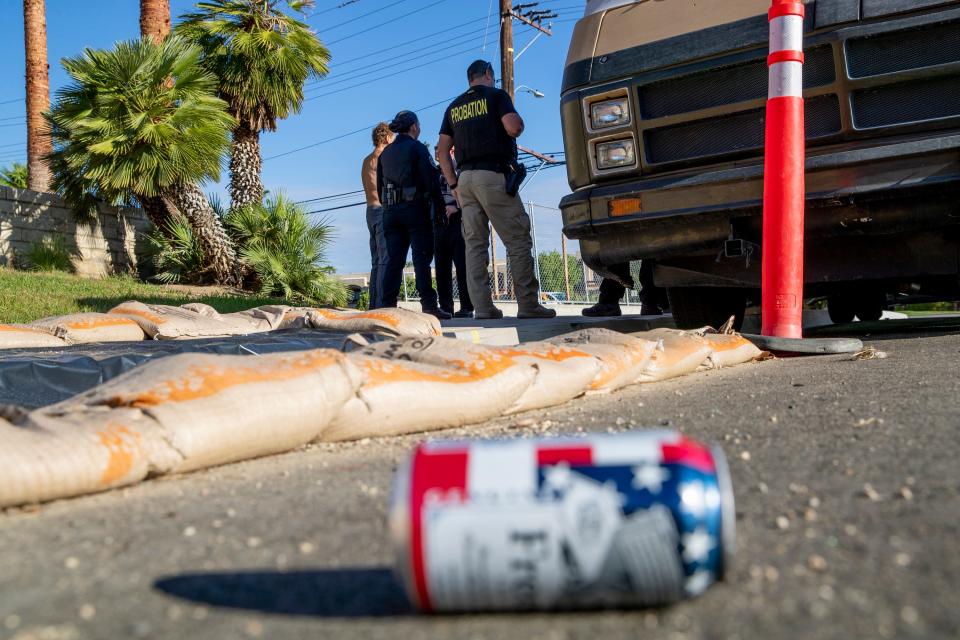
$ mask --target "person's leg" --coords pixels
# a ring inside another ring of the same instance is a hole
[[[620,280],[604,277],[599,288],[598,303],[582,310],[582,315],[590,317],[621,316],[620,301],[627,289],[622,282],[632,282],[629,270],[629,262],[610,266],[607,269]]]
[[[465,171],[460,174],[458,191],[462,210],[462,230],[465,246],[466,277],[468,293],[478,315],[485,316],[498,315],[499,310],[494,306],[488,280],[489,250],[489,220],[477,197],[476,176],[481,172],[473,171]]]
[[[437,293],[433,287],[432,276],[430,265],[433,258],[434,248],[432,225],[428,215],[418,205],[410,205],[405,213],[406,223],[411,249],[411,256],[414,267],[416,284],[420,296],[421,306],[424,311],[432,311],[437,309]]]
[[[381,307],[396,307],[399,293],[402,285],[403,271],[409,246],[409,240],[402,216],[402,212],[396,206],[384,209],[383,224],[387,261],[386,266],[381,272],[380,285]]]
[[[366,211],[366,220],[369,233],[369,245],[371,257],[371,267],[369,285],[369,306],[372,310],[380,305],[379,293],[379,283],[381,267],[381,261],[379,236],[382,236],[382,208],[367,206]]]
[[[452,314],[454,310],[453,305],[452,264],[453,258],[449,241],[449,224],[445,226],[435,223],[433,228],[434,234],[434,261],[439,307]]]
[[[505,246],[511,269],[518,306],[521,312],[533,310],[540,307],[538,296],[539,288],[535,275],[532,253],[532,238],[529,218],[519,198],[509,196],[505,190],[505,175],[490,171],[476,172],[480,177],[481,187],[476,189],[479,201]]]
[[[465,256],[465,244],[462,231],[462,214],[458,213],[451,217],[449,232],[450,244],[452,248],[452,259],[456,269],[456,274],[460,304],[460,312],[464,313],[473,312],[473,306],[468,289],[466,261]]]
[[[386,240],[384,232],[383,217],[383,208],[379,206],[377,216],[376,231],[377,247],[380,259],[378,272],[382,273],[386,268],[388,260],[387,251]],[[378,287],[377,294],[380,302],[382,305],[382,289]]]
[[[666,301],[666,291],[656,286],[654,282],[654,262],[651,260],[642,260],[639,273],[639,280],[640,288],[639,297],[641,304],[641,313],[645,315],[659,315],[663,313],[663,308],[667,306]]]
[[[601,283],[599,290],[598,303],[608,305],[618,305],[626,292],[626,288],[616,280],[608,278],[604,278]]]

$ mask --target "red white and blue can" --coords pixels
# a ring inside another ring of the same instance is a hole
[[[732,487],[723,453],[671,430],[555,439],[487,441],[440,441],[421,444],[397,473],[390,513],[391,533],[397,550],[398,572],[412,601],[424,611],[509,610],[635,607],[667,604],[698,595],[726,574],[734,554],[735,522]]]

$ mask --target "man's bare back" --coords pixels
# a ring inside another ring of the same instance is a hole
[[[363,160],[361,177],[367,206],[377,207],[381,206],[379,195],[377,191],[377,167],[379,157],[383,150],[383,147],[378,147]]]

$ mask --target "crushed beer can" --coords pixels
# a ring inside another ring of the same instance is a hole
[[[698,595],[724,575],[733,559],[735,530],[733,495],[724,454],[718,447],[709,447],[670,430],[554,439],[490,441],[440,441],[421,444],[398,471],[390,510],[390,527],[398,558],[397,570],[411,600],[423,611],[562,609],[653,606],[667,604]]]

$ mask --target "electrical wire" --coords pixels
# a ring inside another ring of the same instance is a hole
[[[447,1],[449,0],[435,0],[435,1],[418,9],[408,12],[401,17],[381,23],[352,34],[333,40],[327,42],[326,45],[330,46],[369,32],[392,23],[428,9]]]
[[[297,204],[303,204],[312,202],[330,200],[358,194],[363,193],[363,190],[357,190],[353,191],[307,199],[294,202]]]
[[[378,123],[374,123],[354,130],[301,147],[270,156],[264,158],[264,161],[286,156],[301,151],[312,148],[338,140],[363,132],[368,132]],[[420,112],[451,102],[456,95],[416,109],[414,110]]]
[[[371,70],[328,82],[325,81],[310,89],[323,91],[332,86],[353,81],[366,76],[377,73],[390,68],[413,62],[417,60],[427,58],[427,54],[423,54],[408,60],[404,60],[385,65],[369,65],[372,67],[377,67]],[[472,45],[464,50],[443,56],[431,56],[431,62],[424,64],[431,64],[435,62],[442,62],[452,55],[474,51],[475,45]],[[418,68],[424,65],[419,65],[406,69],[398,70],[375,79],[371,79],[370,82],[390,76],[399,73]],[[457,43],[448,46],[433,50],[433,54],[439,54],[463,43]],[[356,87],[362,86],[368,82],[366,82],[352,86]],[[309,98],[320,97],[320,95],[314,95]],[[329,93],[325,93],[322,95],[329,95]]]
[[[355,203],[334,207],[327,208],[315,210],[307,212],[307,214],[314,214],[321,213],[343,209],[354,207],[362,205],[366,205],[366,201],[362,201]]]
[[[315,94],[305,98],[305,101],[309,100],[313,100],[338,94],[353,89],[368,85],[373,83],[393,76],[436,64],[449,61],[451,57],[474,51],[475,46],[471,45],[470,47],[451,53],[444,57],[431,60],[427,62],[397,70],[356,84],[323,93]]]
[[[18,99],[8,100],[4,101],[0,101],[0,105],[10,104],[18,102],[24,102],[24,98],[20,98]]]
[[[407,0],[396,0],[395,2],[366,13],[360,15],[350,19],[322,29],[317,32],[321,34],[355,22],[369,16],[380,12],[406,1]]]
[[[330,75],[323,78],[306,83],[305,87],[315,88],[319,85],[327,85],[341,81],[342,76],[351,76],[344,79],[351,79],[365,74],[355,74],[366,69],[376,68],[375,71],[386,67],[377,62],[363,65],[357,68]],[[461,43],[457,42],[443,46],[443,41],[434,43],[391,57],[393,64],[388,66],[395,66],[406,62],[410,62],[414,59],[424,57],[424,55],[415,56],[409,60],[399,60],[414,54],[429,51],[437,53],[457,46]],[[455,35],[449,33],[449,38],[458,40],[478,35],[484,32],[485,28],[481,28]],[[415,42],[423,42],[421,38]],[[385,50],[392,50],[392,47]]]

